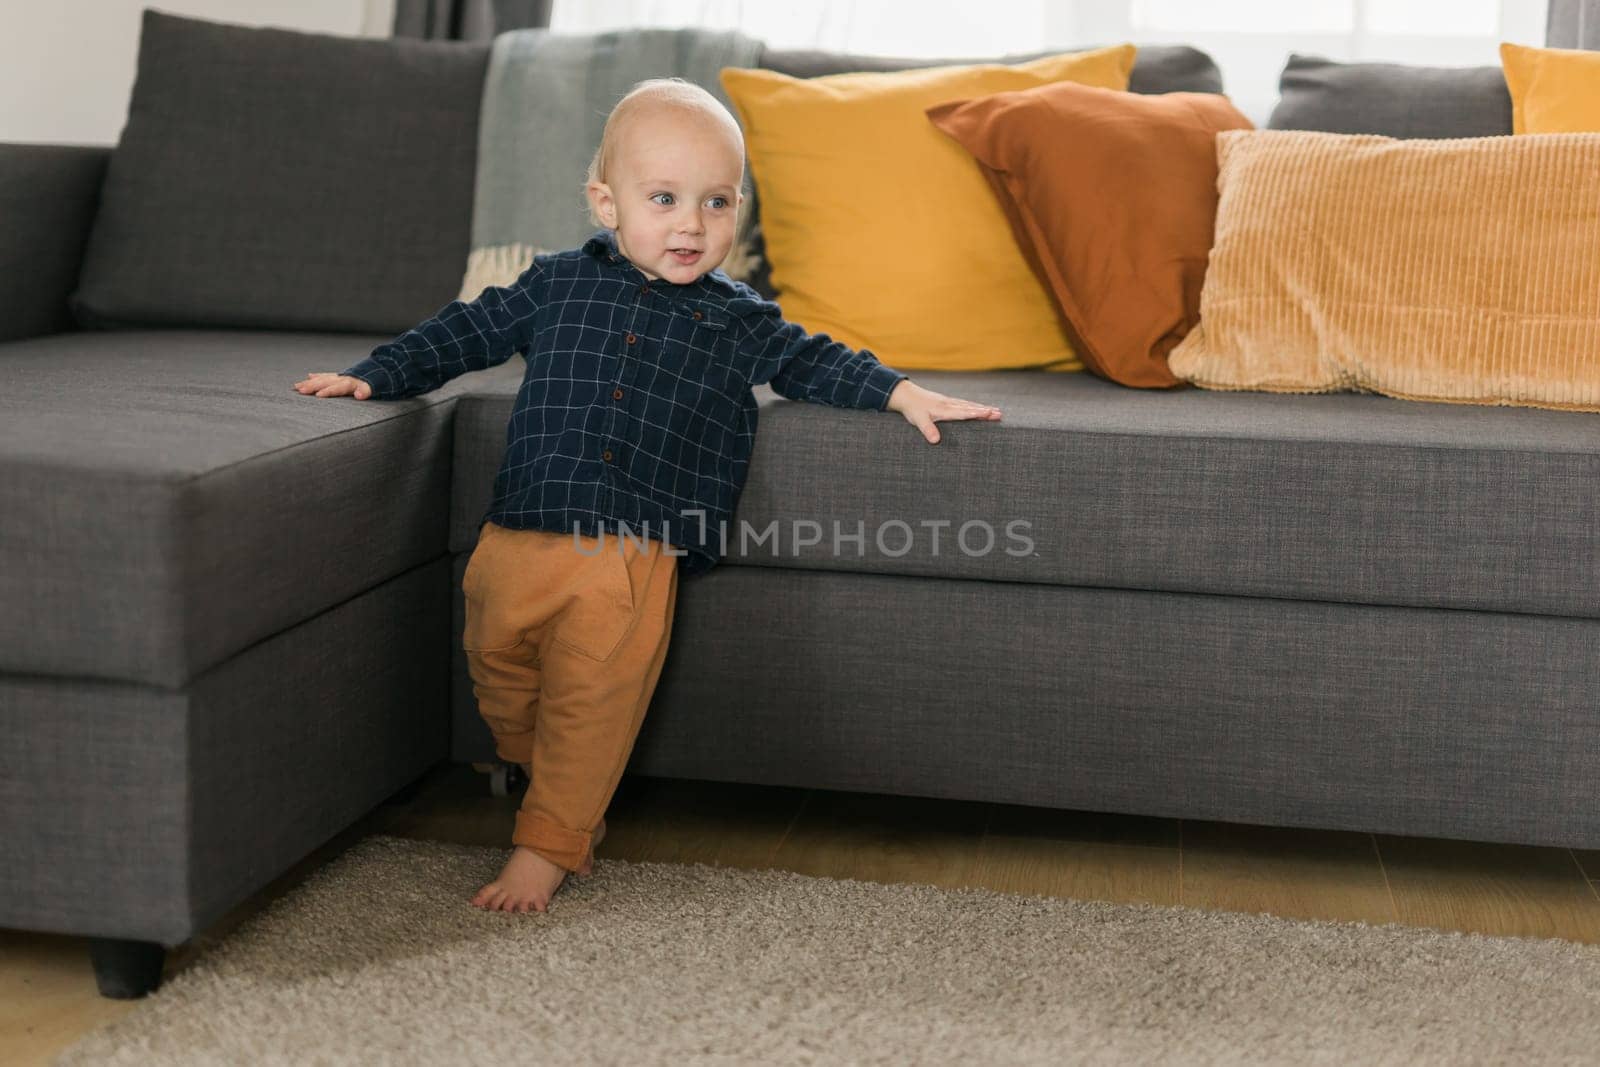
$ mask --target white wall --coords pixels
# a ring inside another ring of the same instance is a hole
[[[124,125],[135,72],[142,10],[148,7],[172,14],[224,22],[354,36],[389,36],[394,0],[43,0],[0,0],[0,141],[114,145]]]

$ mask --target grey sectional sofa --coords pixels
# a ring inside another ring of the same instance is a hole
[[[0,145],[0,757],[0,925],[91,936],[104,992],[139,996],[158,981],[163,949],[186,940],[436,762],[490,757],[461,657],[459,583],[497,467],[521,360],[393,404],[305,398],[290,388],[306,371],[340,369],[452,298],[466,252],[481,46],[364,42],[228,27],[148,13],[135,100],[118,149]],[[1586,847],[1600,846],[1593,782],[1600,767],[1600,419],[1590,415],[1411,403],[1372,396],[1133,392],[1086,375],[915,373],[928,387],[1001,405],[1003,423],[946,424],[936,447],[897,417],[791,403],[761,389],[761,430],[736,523],[779,539],[730,547],[726,564],[681,588],[674,644],[631,766],[646,774],[962,798],[1158,815]],[[1147,79],[1165,58],[1202,80],[1216,77],[1187,50],[1141,53]],[[385,123],[361,110],[392,103]]]

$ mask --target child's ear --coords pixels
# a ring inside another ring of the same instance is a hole
[[[616,229],[616,209],[615,202],[608,184],[592,180],[585,187],[593,215],[600,221],[601,225],[612,229]]]

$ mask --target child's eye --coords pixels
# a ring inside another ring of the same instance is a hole
[[[729,202],[727,198],[718,196],[712,198],[709,202],[712,207],[719,210],[728,206]]]
[[[669,193],[662,192],[653,195],[650,199],[655,202],[664,206],[670,206],[673,200],[673,196]]]

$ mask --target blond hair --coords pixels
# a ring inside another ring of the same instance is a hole
[[[586,190],[590,183],[605,183],[623,130],[636,115],[657,108],[669,108],[725,124],[734,134],[742,148],[743,136],[737,122],[725,106],[712,94],[700,86],[679,77],[647,79],[636,84],[612,109],[603,128],[600,142],[589,165],[584,185]],[[605,225],[594,212],[593,205],[589,203],[589,218],[596,227]]]

